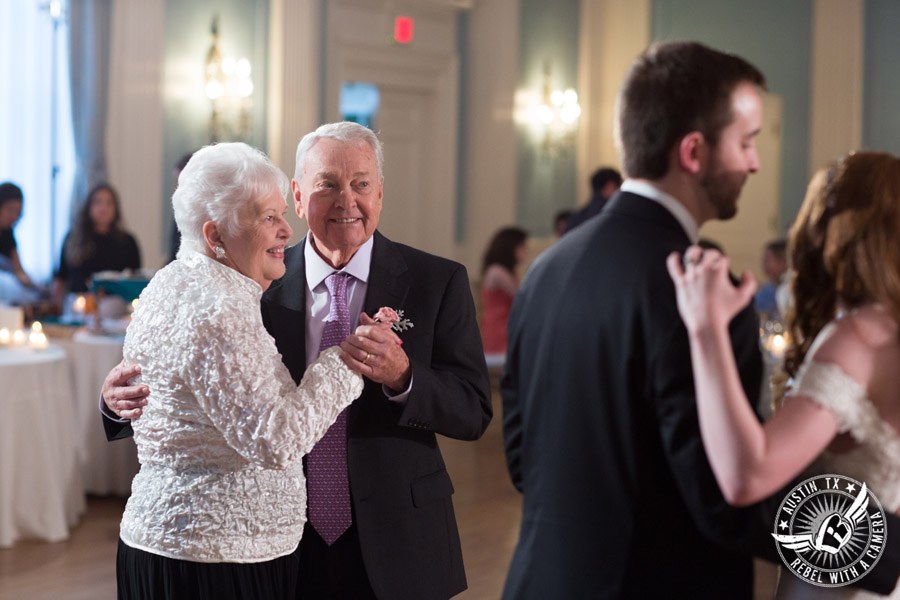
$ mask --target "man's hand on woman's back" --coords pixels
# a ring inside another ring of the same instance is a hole
[[[142,385],[128,385],[130,379],[141,373],[140,365],[126,365],[124,360],[111,370],[105,379],[102,390],[102,397],[109,410],[123,419],[136,419],[142,415],[142,407],[146,406],[149,393],[149,387]]]

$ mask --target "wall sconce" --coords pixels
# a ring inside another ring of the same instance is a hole
[[[250,118],[251,98],[254,88],[251,76],[252,67],[248,59],[242,58],[238,60],[223,55],[219,48],[219,19],[218,15],[213,18],[211,27],[212,43],[206,55],[205,70],[205,93],[212,105],[209,127],[210,142],[215,142],[224,139],[233,139],[246,140],[250,132]]]
[[[552,154],[564,151],[574,143],[577,124],[581,111],[577,94],[573,88],[562,90],[552,88],[552,66],[548,60],[544,65],[542,92],[518,90],[515,99],[514,120],[520,125],[528,129],[534,140],[540,144],[544,152]]]

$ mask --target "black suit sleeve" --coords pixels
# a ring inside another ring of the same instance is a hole
[[[108,441],[112,441],[132,437],[133,431],[130,421],[128,422],[121,422],[113,420],[108,414],[101,410],[101,417],[105,433]]]
[[[888,595],[894,590],[900,577],[900,516],[886,511],[886,521],[887,541],[882,556],[877,564],[869,573],[853,584],[856,587],[883,595]]]
[[[490,386],[467,273],[463,265],[458,265],[449,279],[443,292],[434,325],[432,350],[430,364],[410,356],[413,376],[413,386],[399,420],[399,425],[424,428],[451,438],[473,441],[481,437],[492,417]]]
[[[648,312],[654,320],[650,330],[660,337],[658,342],[652,345],[649,377],[653,390],[659,433],[665,455],[681,496],[699,530],[708,538],[724,546],[739,549],[748,543],[755,530],[750,515],[753,508],[739,509],[732,507],[725,502],[707,459],[700,431],[694,389],[689,341],[677,308],[674,289],[670,281],[664,286],[656,286],[655,295],[645,294],[644,299],[654,298],[654,308]],[[752,305],[737,315],[729,328],[744,390],[749,399],[758,399],[762,373],[761,357],[758,348],[758,330]]]

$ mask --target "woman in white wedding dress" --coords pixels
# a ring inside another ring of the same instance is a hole
[[[764,426],[759,423],[742,390],[728,336],[728,325],[734,315],[752,299],[756,284],[748,272],[736,288],[729,279],[728,260],[720,254],[691,246],[682,258],[673,253],[667,264],[676,287],[679,309],[689,334],[701,433],[710,463],[726,501],[734,505],[750,505],[779,491],[821,454],[825,472],[843,475],[865,482],[888,512],[900,509],[900,264],[900,160],[888,154],[859,151],[816,173],[788,238],[794,306],[788,317],[789,344],[784,370],[792,379],[780,407]],[[779,598],[882,598],[849,587],[827,588],[810,586],[785,569],[779,587]],[[900,598],[899,588],[890,597]]]

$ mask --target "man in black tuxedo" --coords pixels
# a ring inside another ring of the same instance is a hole
[[[262,295],[262,317],[292,375],[299,382],[307,365],[316,358],[324,324],[332,303],[324,279],[336,270],[348,274],[347,303],[351,318],[360,324],[342,345],[345,361],[367,377],[364,393],[347,411],[346,456],[352,514],[350,527],[330,544],[308,521],[301,542],[299,594],[302,598],[446,599],[467,588],[451,495],[454,489],[437,445],[436,434],[473,441],[482,435],[492,416],[490,389],[467,273],[463,265],[390,241],[377,232],[383,189],[381,144],[369,129],[353,123],[322,125],[299,142],[293,190],[297,214],[308,221],[310,234],[285,253],[286,273]],[[107,407],[125,417],[139,416],[142,390],[121,386],[133,370],[117,366],[103,387]],[[398,332],[403,344],[398,347],[380,328],[370,326],[373,315],[383,307],[394,308],[410,326]],[[121,438],[131,428],[104,418],[108,436]],[[309,503],[316,502],[314,489],[308,485]]]
[[[510,314],[508,356],[501,384],[507,462],[514,484],[524,495],[521,531],[504,590],[504,599],[587,598],[752,598],[752,552],[777,560],[771,533],[775,517],[766,504],[737,510],[724,501],[708,463],[699,433],[687,333],[678,315],[674,289],[666,269],[666,257],[697,242],[699,226],[707,220],[732,218],[744,180],[760,166],[753,139],[762,125],[760,91],[764,76],[745,60],[693,43],[668,43],[649,48],[631,65],[617,100],[616,143],[628,178],[600,215],[566,236],[536,260],[524,279]],[[757,323],[751,304],[730,323],[732,342],[747,398],[758,398],[762,372]],[[896,583],[900,562],[885,555],[879,565],[884,571],[867,575],[860,584],[885,593]]]

